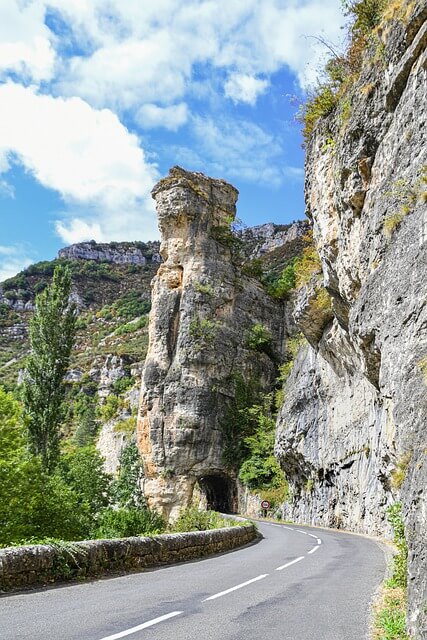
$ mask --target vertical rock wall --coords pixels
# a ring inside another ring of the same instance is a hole
[[[162,239],[161,254],[164,261],[153,281],[152,304],[149,332],[149,347],[143,375],[141,402],[138,423],[138,442],[145,468],[145,490],[149,503],[168,517],[175,518],[181,508],[190,504],[197,481],[209,506],[228,511],[236,510],[236,479],[223,462],[223,426],[227,418],[227,407],[235,392],[236,374],[247,380],[254,378],[267,389],[275,379],[277,362],[282,353],[285,328],[282,305],[272,300],[257,281],[243,275],[232,261],[233,242],[229,229],[234,217],[238,191],[222,180],[215,180],[176,167],[153,188]],[[256,323],[261,324],[271,332],[271,344],[267,353],[255,351],[248,346],[247,334]]]
[[[285,401],[278,422],[276,451],[293,490],[293,502],[286,508],[289,516],[297,520],[379,534],[387,533],[386,508],[401,499],[409,548],[409,624],[415,638],[427,638],[427,184],[426,108],[427,82],[427,10],[423,2],[414,2],[410,17],[388,20],[379,32],[380,41],[364,57],[359,78],[350,92],[346,107],[339,105],[335,114],[321,120],[307,149],[306,182],[307,212],[313,223],[314,237],[322,261],[323,283],[333,300],[333,315],[315,321],[310,310],[319,283],[312,281],[300,294],[296,309],[296,319],[311,345],[300,353],[285,390]]]

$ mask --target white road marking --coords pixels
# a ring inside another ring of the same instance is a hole
[[[291,561],[286,564],[276,568],[277,571],[283,570],[284,569],[304,559],[304,556],[301,556]]]
[[[278,525],[281,526],[286,529],[289,530],[293,531],[294,529],[290,527],[283,525]]]
[[[314,538],[317,539],[317,536],[313,534],[309,533],[308,534],[309,536]]]
[[[315,546],[317,547],[313,547],[308,553],[308,554],[312,554],[313,553],[319,549],[319,546]]]
[[[322,542],[321,539],[317,539],[317,543],[319,546]]]
[[[226,590],[213,595],[201,601],[203,602],[210,601],[208,600],[213,600],[234,591],[244,587],[250,584],[260,580],[268,576],[270,574],[262,574],[262,575],[230,588]],[[104,639],[102,640],[106,640],[108,639]]]
[[[297,531],[305,535],[307,535],[307,532],[297,529],[296,531]]]
[[[179,615],[183,613],[182,611],[175,611],[159,617],[123,631],[103,638],[100,640],[117,640],[124,637],[137,632],[144,629],[155,625],[159,623]]]

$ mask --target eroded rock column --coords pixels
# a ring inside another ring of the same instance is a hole
[[[145,467],[145,491],[149,504],[157,508],[167,517],[176,518],[180,508],[190,504],[197,481],[209,506],[229,511],[235,510],[236,492],[235,478],[223,462],[223,427],[227,412],[227,405],[234,392],[233,378],[237,373],[244,378],[254,377],[267,386],[275,377],[275,355],[282,349],[281,307],[268,297],[259,283],[242,275],[232,261],[232,238],[229,229],[235,214],[238,191],[228,183],[175,167],[153,188],[162,238],[161,253],[164,261],[153,281],[152,304],[149,332],[149,346],[143,377],[138,427],[138,443]],[[258,321],[271,332],[271,353],[254,353],[246,344],[247,331]]]

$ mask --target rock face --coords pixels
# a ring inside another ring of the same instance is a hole
[[[145,492],[151,504],[173,519],[182,507],[190,503],[197,482],[209,506],[228,512],[236,510],[236,479],[223,462],[223,429],[228,406],[235,393],[237,374],[246,379],[255,378],[267,387],[276,376],[276,361],[282,352],[284,337],[286,333],[282,305],[271,299],[257,281],[243,275],[232,259],[233,237],[229,229],[234,216],[238,191],[222,180],[215,180],[176,167],[153,188],[162,238],[161,253],[164,261],[153,281],[148,353],[143,374],[141,402],[138,421],[138,442],[145,466]],[[256,351],[249,346],[248,337],[255,324],[261,325],[270,336],[268,350]]]
[[[305,220],[300,220],[287,225],[280,225],[272,223],[268,223],[248,228],[236,233],[245,242],[245,249],[250,259],[259,258],[274,250],[299,240],[309,231],[310,227],[309,221]]]
[[[314,328],[306,312],[315,293],[309,285],[300,294],[295,317],[311,344],[299,354],[285,389],[285,400],[278,422],[276,451],[293,490],[293,501],[286,509],[288,518],[376,534],[388,533],[386,507],[402,500],[409,552],[409,627],[415,638],[427,638],[427,394],[425,373],[427,368],[427,216],[426,73],[427,11],[424,3],[417,2],[408,21],[390,21],[382,30],[384,68],[369,61],[372,51],[367,56],[351,96],[351,113],[344,122],[338,111],[319,122],[307,150],[306,173],[307,214],[313,220],[314,238],[321,258],[324,284],[334,301],[331,315]]]
[[[130,264],[145,265],[147,261],[156,262],[160,262],[159,247],[159,242],[154,241],[146,243],[140,242],[125,242],[97,243],[93,241],[79,243],[60,249],[58,253],[58,258],[62,258],[86,260],[103,261],[118,264]]]

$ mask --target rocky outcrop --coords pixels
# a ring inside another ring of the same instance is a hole
[[[215,180],[176,167],[153,188],[162,238],[161,253],[164,261],[153,281],[148,352],[143,375],[141,402],[138,423],[138,441],[145,468],[145,492],[151,505],[173,519],[182,507],[190,503],[197,482],[205,495],[209,506],[228,512],[236,510],[236,479],[223,462],[224,439],[223,432],[229,405],[235,394],[238,375],[246,381],[253,378],[266,388],[275,380],[277,359],[281,356],[286,333],[282,305],[269,297],[258,281],[243,275],[233,261],[234,238],[230,230],[238,194],[236,189],[222,180]],[[265,342],[258,350],[250,338],[256,324],[265,335]]]
[[[308,287],[299,294],[300,324],[311,344],[300,352],[285,389],[285,400],[278,422],[276,451],[292,487],[293,499],[285,513],[294,520],[347,528],[368,533],[387,534],[386,507],[397,501],[402,500],[409,552],[409,629],[419,640],[427,634],[427,482],[426,381],[423,375],[427,362],[427,248],[426,175],[427,161],[425,97],[427,88],[426,64],[426,4],[417,2],[408,21],[390,20],[380,29],[382,65],[371,61],[376,51],[368,51],[345,108],[338,104],[337,112],[320,121],[307,148],[306,175],[307,212],[313,224],[315,242],[322,260],[323,282],[333,301],[331,315],[311,332],[304,315],[315,295]]]
[[[236,235],[244,241],[244,250],[249,259],[254,259],[259,258],[268,253],[287,245],[300,241],[306,235],[310,228],[309,220],[299,220],[287,225],[280,225],[272,223],[268,223],[252,227],[237,231]]]
[[[58,253],[58,258],[63,258],[83,260],[90,260],[108,262],[118,264],[128,264],[145,265],[148,261],[157,263],[161,261],[159,253],[159,242],[155,241],[146,243],[140,242],[123,242],[97,243],[92,241],[79,243],[60,249]]]

